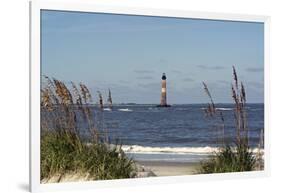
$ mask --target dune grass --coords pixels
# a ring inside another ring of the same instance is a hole
[[[80,173],[87,175],[89,179],[99,180],[127,178],[133,177],[134,168],[133,161],[127,158],[124,153],[115,146],[114,147],[110,147],[104,143],[88,144],[80,143],[80,141],[74,133],[56,132],[47,132],[42,135],[41,142],[41,179],[50,178],[55,175],[59,174],[61,179],[65,174],[74,173]]]
[[[233,142],[225,141],[224,131],[225,127],[224,121],[224,117],[222,112],[216,109],[216,106],[209,90],[206,83],[203,82],[204,89],[210,101],[205,111],[206,115],[211,118],[220,121],[216,123],[216,127],[221,131],[218,137],[221,144],[221,146],[218,152],[213,153],[208,160],[202,162],[200,167],[198,173],[216,173],[233,172],[252,171],[257,169],[257,165],[261,166],[260,165],[261,160],[253,153],[249,146],[249,141],[247,120],[246,103],[246,93],[245,88],[242,82],[238,83],[238,77],[235,69],[233,66],[233,83],[231,88],[232,94],[232,98],[234,102],[234,120],[236,128],[236,138]],[[259,169],[263,169],[260,166]]]
[[[110,143],[108,136],[103,127],[99,128],[97,122],[101,122],[104,120],[97,120],[91,107],[92,97],[87,87],[81,83],[77,86],[71,82],[71,89],[66,86],[62,81],[45,77],[46,82],[41,92],[41,163],[40,167],[41,177],[41,181],[52,178],[55,175],[59,175],[58,182],[67,174],[71,173],[84,174],[88,179],[97,180],[129,178],[134,177],[135,173],[135,165],[133,160],[126,157],[121,148],[121,145],[117,143],[113,144]],[[79,122],[81,119],[90,135],[87,139],[81,136],[81,126]],[[101,109],[99,113],[103,113]]]
[[[235,172],[250,171],[254,170],[256,163],[256,159],[254,155],[249,148],[248,148],[244,146],[236,146],[232,147],[228,145],[222,147],[220,151],[211,156],[208,160],[204,161],[201,163],[201,167],[199,169],[199,173],[205,173],[203,174],[214,173],[218,173]]]

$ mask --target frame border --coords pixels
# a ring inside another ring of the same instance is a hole
[[[29,2],[30,13],[29,15],[30,26],[29,41],[30,39],[29,56],[29,82],[30,86],[29,95],[29,105],[30,109],[29,114],[29,149],[30,153],[29,158],[29,191],[36,192],[62,190],[69,190],[107,188],[127,187],[158,184],[184,183],[194,181],[207,181],[231,179],[240,179],[262,177],[266,177],[270,176],[270,160],[269,158],[270,152],[270,78],[269,73],[270,69],[270,41],[269,37],[270,31],[270,17],[268,16],[237,14],[189,11],[183,10],[176,10],[156,9],[137,7],[113,6],[92,2],[85,0],[82,2],[78,0],[67,0],[53,1],[49,0],[39,1],[33,0]],[[40,81],[40,38],[40,27],[41,21],[40,14],[41,10],[73,11],[80,12],[106,13],[115,14],[152,16],[212,20],[251,22],[259,22],[264,24],[264,113],[264,150],[265,165],[263,171],[257,171],[237,173],[207,174],[151,178],[129,179],[110,180],[102,181],[74,182],[50,184],[40,184]]]

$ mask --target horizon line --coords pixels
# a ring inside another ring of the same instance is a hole
[[[140,103],[130,102],[124,103],[126,102],[122,102],[120,103],[114,103],[111,105],[159,105],[159,103]],[[208,102],[203,102],[201,103],[171,103],[168,105],[181,105],[196,104],[208,104]],[[248,104],[264,104],[264,102],[248,102],[250,103],[245,103]],[[235,105],[233,103],[229,102],[220,102],[215,104],[231,104]],[[91,103],[93,104],[89,104],[92,105],[100,105],[97,103]],[[104,105],[107,105],[107,103],[104,103]]]

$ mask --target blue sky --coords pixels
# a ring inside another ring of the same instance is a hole
[[[167,76],[168,103],[172,104],[181,103],[200,103],[209,101],[202,88],[202,80],[207,83],[216,102],[232,102],[231,94],[232,66],[236,67],[240,80],[244,82],[246,87],[248,103],[263,102],[264,96],[263,92],[264,78],[263,74],[264,56],[264,27],[262,23],[237,22],[207,20],[136,16],[54,11],[42,11],[41,18],[41,67],[42,74],[65,81],[83,82],[90,88],[95,97],[98,90],[105,94],[109,87],[112,91],[114,103],[130,102],[143,103],[159,103],[160,99],[161,76],[164,71]]]

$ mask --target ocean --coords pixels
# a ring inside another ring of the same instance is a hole
[[[204,111],[206,104],[187,104],[173,105],[169,108],[160,108],[152,104],[150,105],[115,105],[112,111],[106,107],[102,114],[97,114],[103,119],[102,124],[102,129],[106,130],[112,142],[117,138],[122,145],[122,148],[128,156],[140,161],[156,161],[179,162],[197,162],[205,158],[221,146],[223,133],[222,130],[222,123],[220,119],[215,120],[205,116]],[[249,132],[249,141],[250,145],[254,150],[258,147],[261,131],[264,127],[264,104],[248,104],[246,108]],[[231,104],[216,104],[217,109],[223,113],[225,127],[224,132],[224,138],[226,142],[231,144],[235,141],[236,133],[234,118],[234,106]],[[97,111],[96,107],[93,107],[94,111]]]
[[[115,144],[117,139],[119,144],[122,144],[122,148],[127,155],[138,161],[185,162],[197,162],[204,159],[219,148],[222,144],[222,136],[226,143],[233,144],[235,141],[236,133],[233,104],[216,104],[217,110],[222,112],[224,119],[224,133],[222,127],[222,122],[220,118],[215,119],[206,116],[204,112],[207,104],[175,104],[168,108],[160,108],[153,104],[147,104],[143,105],[137,104],[132,105],[113,105],[113,109],[105,108],[102,112],[97,105],[90,106],[93,113],[95,125],[99,131],[107,133],[110,143]],[[256,152],[260,141],[261,132],[264,128],[264,104],[247,104],[246,109],[247,119],[247,123],[249,131],[249,146]],[[91,138],[88,126],[83,118],[78,118],[77,122],[80,134],[85,140]],[[43,110],[41,115],[48,120],[48,115]]]

